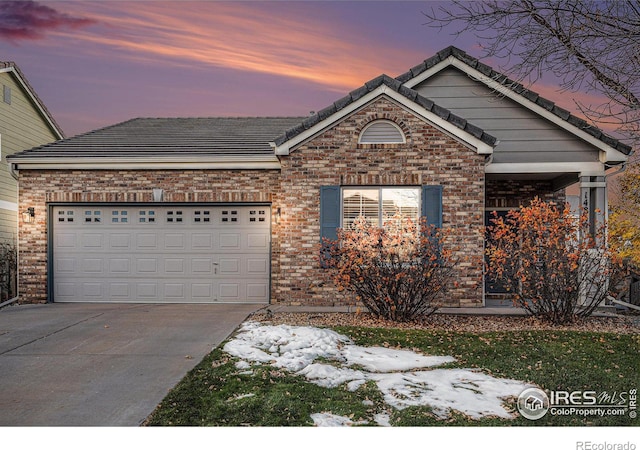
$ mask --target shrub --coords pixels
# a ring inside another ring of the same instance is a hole
[[[325,248],[322,257],[323,264],[334,271],[334,279],[339,289],[353,292],[359,301],[375,316],[396,321],[407,321],[427,316],[435,312],[453,277],[452,251],[444,245],[445,233],[427,225],[424,220],[417,224],[404,216],[398,215],[387,220],[382,228],[373,225],[362,217],[358,218],[350,229],[339,229],[337,241],[325,241]]]
[[[17,282],[16,278],[17,274],[17,250],[15,244],[6,242],[0,242],[0,302],[14,297],[16,294],[16,286]]]
[[[500,218],[495,215],[489,230],[489,241],[487,245],[488,274],[502,284],[513,296],[515,304],[531,314],[556,324],[570,323],[579,317],[589,316],[607,297],[609,286],[615,285],[620,274],[618,261],[606,246],[604,225],[592,235],[589,231],[588,217],[585,212],[577,219],[571,212],[568,204],[561,208],[536,198],[526,207],[509,212],[506,218]]]

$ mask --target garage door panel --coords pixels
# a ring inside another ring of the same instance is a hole
[[[213,248],[214,237],[212,233],[194,232],[196,233],[191,234],[191,251],[201,251],[212,250]]]
[[[116,257],[108,257],[109,263],[109,274],[114,275],[123,276],[128,274],[132,274],[131,267],[131,263],[130,258]]]
[[[120,205],[92,206],[80,205],[53,208],[53,292],[55,301],[156,302],[249,302],[268,303],[270,280],[270,207],[224,206],[130,206]]]
[[[218,271],[218,275],[223,276],[228,276],[230,275],[237,276],[241,275],[240,266],[241,263],[239,258],[220,258],[218,265],[219,269]]]
[[[76,284],[72,282],[59,282],[61,283],[56,283],[55,288],[55,294],[57,298],[65,299],[72,298],[76,298]]]
[[[109,289],[108,293],[109,297],[119,301],[131,300],[131,291],[129,283],[119,282],[113,282],[108,285]]]
[[[101,258],[84,258],[82,261],[82,272],[84,273],[100,275],[104,273],[104,260]]]
[[[219,250],[221,251],[240,250],[240,241],[241,243],[240,233],[223,232],[219,234]]]
[[[185,233],[165,233],[163,241],[165,250],[175,251],[186,250],[185,243],[185,237],[186,239]]]
[[[131,248],[131,233],[117,233],[109,236],[109,249],[115,249],[119,251],[130,250]]]
[[[147,299],[158,299],[158,289],[157,282],[140,282],[135,284],[137,297],[142,300]]]
[[[64,274],[75,274],[76,260],[72,258],[55,258],[54,262],[56,266],[59,273]]]
[[[157,234],[145,232],[141,233],[140,232],[135,235],[136,241],[136,250],[139,251],[149,251],[147,250],[157,249],[158,245],[158,238]]]
[[[213,275],[213,261],[211,257],[205,258],[200,257],[198,258],[191,258],[191,270],[194,275]]]
[[[192,283],[192,298],[197,299],[211,299],[213,292],[213,283]]]
[[[164,263],[165,270],[166,275],[185,274],[185,258],[167,258]]]
[[[104,235],[101,233],[85,233],[81,235],[81,245],[83,249],[91,249],[94,251],[98,251],[102,250],[104,243]]]
[[[219,283],[219,299],[222,301],[238,301],[240,298],[240,288],[238,283]]]
[[[56,235],[56,237],[54,240],[54,249],[56,248],[67,249],[71,249],[76,248],[77,235],[75,233],[61,232]]]
[[[139,258],[136,262],[136,273],[145,276],[150,275],[154,275],[158,274],[158,260],[155,258]]]
[[[247,238],[247,249],[253,251],[260,251],[260,250],[264,251],[268,250],[269,246],[269,238],[268,234],[264,233],[259,234],[255,233],[248,233]]]
[[[269,287],[268,283],[247,283],[247,298],[249,301],[262,302],[268,299],[269,291]]]
[[[266,258],[262,257],[261,258],[257,257],[251,257],[246,259],[247,269],[247,275],[252,276],[257,275],[268,276],[269,272],[269,262]]]
[[[169,299],[182,300],[186,300],[186,292],[185,283],[166,283],[164,287],[165,294],[165,298]]]
[[[104,299],[103,287],[103,283],[99,282],[90,282],[84,281],[81,285],[81,296],[88,298],[89,301],[94,301],[99,299],[102,300]]]

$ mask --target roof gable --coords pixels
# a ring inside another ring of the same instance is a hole
[[[11,73],[24,91],[31,100],[35,108],[46,122],[58,139],[64,139],[65,137],[64,133],[42,101],[38,96],[33,88],[17,65],[13,62],[8,62],[0,61],[0,73]]]
[[[288,155],[290,151],[303,142],[322,132],[343,118],[382,95],[389,97],[435,125],[451,134],[468,145],[475,148],[480,153],[489,154],[497,143],[497,139],[480,128],[434,103],[414,90],[404,85],[395,79],[383,74],[369,81],[362,86],[291,128],[274,140],[272,144],[277,155]]]
[[[625,161],[632,152],[632,147],[608,135],[598,128],[577,117],[554,103],[490,67],[456,47],[450,46],[395,78],[405,86],[412,88],[434,75],[447,68],[453,66],[502,95],[506,96],[536,113],[548,119],[580,138],[603,150],[611,161]]]

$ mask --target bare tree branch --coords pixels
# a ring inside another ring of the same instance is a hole
[[[636,0],[493,0],[473,2],[454,0],[450,5],[434,8],[425,13],[428,25],[442,29],[457,26],[453,34],[457,36],[472,32],[479,40],[485,57],[495,57],[507,62],[501,69],[519,81],[533,83],[549,73],[558,79],[563,91],[585,91],[602,95],[606,100],[597,105],[578,103],[578,107],[587,118],[596,124],[617,123],[620,132],[636,143],[640,142],[640,9]]]

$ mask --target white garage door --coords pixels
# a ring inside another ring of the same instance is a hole
[[[55,302],[91,302],[194,303],[229,302],[268,303],[270,279],[270,208],[266,206],[150,206],[96,206],[86,205],[54,207],[52,216],[53,232],[53,294]]]

